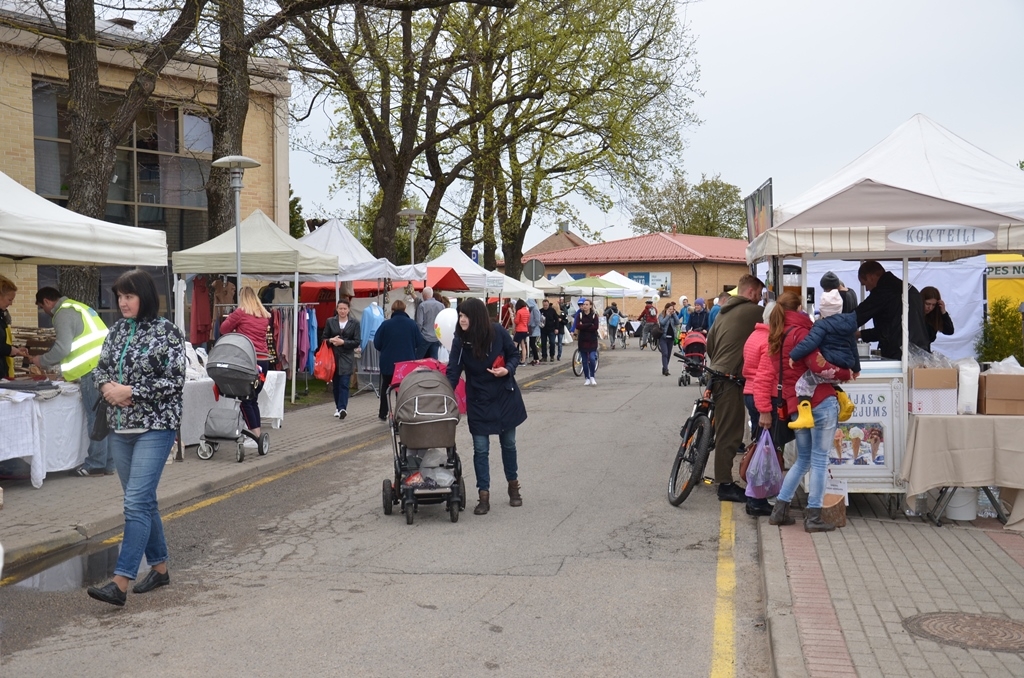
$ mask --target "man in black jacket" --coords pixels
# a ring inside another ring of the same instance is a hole
[[[861,265],[858,272],[858,278],[869,294],[856,308],[858,326],[862,326],[869,320],[873,321],[873,327],[859,331],[858,337],[866,342],[878,342],[881,357],[900,361],[902,353],[902,280],[884,269],[879,262],[868,260]],[[923,304],[919,291],[911,285],[908,289],[909,337],[910,343],[927,350],[928,343],[924,320]]]
[[[543,319],[541,330],[541,343],[542,355],[541,362],[554,362],[556,355],[556,346],[558,334],[562,331],[559,325],[559,314],[548,299],[544,299],[542,303],[541,315]]]

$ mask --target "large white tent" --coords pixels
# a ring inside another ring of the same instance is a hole
[[[897,255],[911,251],[916,258],[958,258],[968,253],[1024,250],[1024,172],[968,143],[920,113],[844,168],[795,199],[774,209],[774,228],[756,238],[747,248],[748,263],[772,256],[815,256],[819,253]]]
[[[37,265],[167,266],[166,234],[162,231],[118,225],[95,219],[70,211],[42,197],[0,172],[0,249],[0,260]]]
[[[613,270],[599,277],[604,280],[621,286],[622,290],[608,290],[607,296],[612,297],[635,298],[654,298],[659,296],[658,290],[642,283],[639,283],[616,271]]]
[[[474,262],[471,258],[457,248],[452,248],[433,260],[426,263],[427,267],[449,267],[453,269],[471,291],[476,293],[491,292],[497,293],[503,289],[505,276],[500,273],[488,271]]]
[[[544,291],[527,283],[521,282],[507,276],[503,276],[503,286],[500,291],[500,296],[504,298],[523,299],[531,298],[534,299],[543,299],[545,295]]]
[[[396,266],[385,258],[375,258],[345,225],[337,219],[331,219],[298,241],[320,252],[337,256],[338,264],[336,275],[320,275],[304,276],[306,280],[325,282],[336,279],[340,281],[372,280],[389,278],[395,280],[422,280],[426,278],[426,264]]]

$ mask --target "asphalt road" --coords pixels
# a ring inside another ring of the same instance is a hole
[[[768,675],[769,664],[754,521],[736,504],[735,519],[724,518],[711,487],[699,487],[681,508],[671,508],[664,496],[670,462],[678,445],[678,430],[696,395],[696,387],[678,388],[675,375],[662,378],[657,357],[631,349],[604,354],[596,387],[585,387],[567,371],[525,388],[529,419],[517,432],[524,506],[508,507],[496,438],[492,443],[492,511],[485,517],[474,516],[472,450],[465,424],[460,425],[458,443],[470,489],[470,505],[455,525],[441,506],[423,506],[410,527],[401,515],[382,515],[380,482],[391,474],[391,445],[326,456],[309,468],[167,522],[166,530],[171,552],[172,585],[144,595],[130,596],[122,610],[87,599],[83,590],[46,592],[15,586],[0,591],[3,638],[0,676],[192,676],[478,676]],[[90,562],[101,573],[111,556],[99,553]],[[734,534],[734,546],[719,553],[722,534]],[[519,382],[529,382],[529,368],[523,368]],[[735,590],[725,575],[735,570]]]

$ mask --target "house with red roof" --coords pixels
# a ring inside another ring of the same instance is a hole
[[[549,236],[523,254],[524,261],[529,257],[553,251],[590,245],[589,243],[581,237],[571,232],[566,224],[560,224],[557,231],[553,234]]]
[[[557,273],[563,268],[575,276],[583,277],[603,274],[613,270],[659,290],[663,300],[659,305],[686,295],[691,303],[698,297],[704,297],[710,305],[713,298],[733,288],[741,276],[749,271],[745,258],[746,240],[668,233],[653,233],[624,239],[545,252],[524,254],[523,262],[536,258],[545,264],[548,274]],[[644,300],[626,300],[625,312],[632,316],[638,315]]]

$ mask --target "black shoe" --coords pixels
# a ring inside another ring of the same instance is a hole
[[[124,606],[126,601],[126,592],[120,590],[116,584],[112,581],[101,587],[87,587],[87,593],[91,598],[117,606]]]
[[[746,511],[747,515],[755,517],[762,516],[770,516],[772,512],[773,508],[766,499],[758,499],[748,498],[746,504]]]
[[[147,575],[133,587],[133,593],[139,594],[148,592],[159,587],[169,585],[170,582],[169,573],[165,573],[161,574],[155,570],[151,569]]]
[[[663,369],[663,376],[670,376],[670,371],[667,369]]]
[[[741,503],[747,503],[747,498],[745,494],[745,490],[734,483],[728,483],[724,484],[720,484],[717,491],[717,496],[720,501],[729,501]]]

